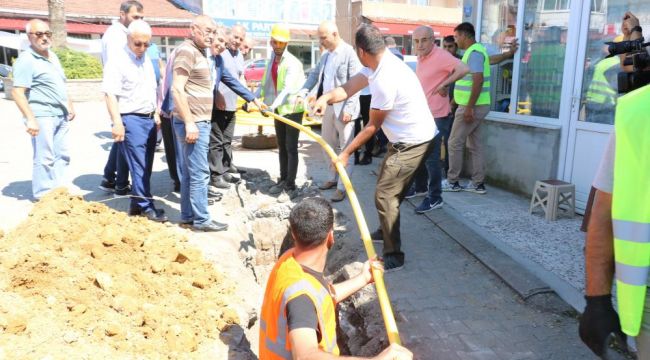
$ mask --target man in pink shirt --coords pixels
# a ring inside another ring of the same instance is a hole
[[[441,138],[449,136],[451,121],[451,111],[448,93],[449,86],[469,72],[469,67],[444,49],[435,46],[434,32],[430,26],[419,26],[413,33],[413,42],[418,58],[416,74],[421,84],[428,102],[429,108],[434,118],[439,131],[434,138],[433,148],[425,162],[425,166],[421,166],[416,172],[414,184],[407,194],[406,198],[414,197],[418,195],[427,195],[415,211],[420,214],[442,207],[443,203],[441,192],[442,169],[440,164]]]

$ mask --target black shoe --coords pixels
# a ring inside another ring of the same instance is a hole
[[[223,194],[215,189],[214,187],[210,186],[208,189],[208,198],[216,199],[217,198],[220,200],[222,198]]]
[[[150,221],[159,222],[164,222],[168,221],[168,217],[165,214],[164,210],[162,209],[157,209],[149,208],[142,213],[142,215],[147,217]]]
[[[239,173],[240,174],[245,174],[247,171],[243,169],[237,167],[231,164],[227,172],[233,174]]]
[[[372,240],[383,240],[383,233],[381,229],[379,229],[381,228],[377,229],[370,234]]]
[[[178,193],[180,193],[181,189],[181,185],[180,182],[176,182],[175,184],[174,182],[174,188],[173,192]]]
[[[115,183],[104,179],[100,182],[99,189],[103,190],[103,191],[111,193],[115,192]]]
[[[238,184],[241,182],[241,178],[234,176],[227,172],[228,173],[226,173],[222,175],[224,180],[230,183],[237,184]]]
[[[115,187],[114,195],[117,196],[128,196],[131,191],[131,187],[132,186],[128,185],[123,188]]]
[[[192,226],[192,229],[197,231],[212,232],[224,231],[228,229],[228,224],[218,222],[213,220],[209,223],[205,224],[196,224]]]
[[[222,177],[224,176],[216,176],[210,183],[210,185],[220,189],[229,189],[231,185]]]
[[[384,273],[388,273],[398,271],[404,268],[404,254],[388,254],[383,257],[384,267]]]
[[[372,155],[368,153],[364,153],[359,161],[359,165],[368,165],[372,163]]]

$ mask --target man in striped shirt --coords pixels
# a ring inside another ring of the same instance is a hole
[[[229,225],[212,220],[208,208],[208,185],[210,174],[208,159],[209,138],[211,127],[210,123],[213,103],[213,83],[209,61],[206,55],[206,48],[210,47],[217,30],[214,20],[204,15],[200,15],[193,19],[190,29],[190,37],[177,48],[173,66],[172,94],[174,103],[173,123],[177,145],[177,159],[181,174],[181,223],[192,225],[193,229],[201,231],[226,231]]]

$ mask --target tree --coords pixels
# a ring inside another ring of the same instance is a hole
[[[64,9],[64,0],[48,0],[49,22],[50,28],[53,33],[52,44],[53,42],[53,47],[65,47],[66,45],[67,32],[65,28],[66,20]]]

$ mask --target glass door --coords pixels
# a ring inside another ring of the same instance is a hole
[[[630,11],[640,18],[641,26],[650,27],[650,8],[647,4],[647,0],[588,0],[580,3],[582,13],[579,52],[575,66],[575,76],[573,84],[567,151],[564,173],[564,179],[576,185],[576,197],[578,209],[584,210],[594,176],[598,167],[610,133],[613,129],[615,108],[617,97],[617,75],[621,68],[617,57],[608,58],[606,42],[622,40],[622,19],[626,11]]]

